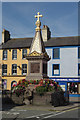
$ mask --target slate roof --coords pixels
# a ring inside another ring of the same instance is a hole
[[[63,46],[79,46],[80,44],[80,36],[78,37],[79,36],[74,36],[72,37],[59,37],[51,38],[46,42],[44,43],[45,47],[51,47],[54,46],[52,47]],[[1,45],[0,44],[0,49],[3,48],[3,49],[7,49],[22,48],[29,48],[31,45],[31,41],[32,43],[33,38],[14,38],[7,41],[7,42]]]

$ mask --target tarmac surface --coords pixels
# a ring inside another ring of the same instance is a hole
[[[2,112],[1,110],[0,113],[2,113],[2,120],[25,120],[23,119],[28,120],[37,120],[35,119],[41,120],[45,118],[47,119],[47,118],[51,119],[49,118],[54,118],[56,115],[56,118],[60,117],[63,113],[63,117],[67,118],[66,117],[66,116],[71,118],[72,116],[76,118],[78,118],[80,113],[79,112],[80,106],[80,102],[78,98],[72,98],[74,97],[70,98],[70,103],[68,105],[55,107],[51,105],[43,105],[45,106],[34,105],[30,104],[32,105],[20,105],[8,104],[4,104],[2,108]]]

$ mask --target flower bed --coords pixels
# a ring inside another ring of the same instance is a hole
[[[52,80],[47,79],[35,80],[28,80],[28,81],[24,79],[22,80],[21,80],[16,84],[18,85],[13,85],[12,90],[12,97],[13,96],[17,96],[15,97],[18,99],[14,99],[14,97],[13,97],[12,98],[14,102],[15,101],[18,100],[19,102],[18,98],[17,97],[19,97],[23,95],[23,98],[20,99],[24,100],[24,98],[28,98],[28,97],[26,97],[28,92],[31,91],[33,91],[34,95],[35,96],[31,97],[33,99],[33,103],[34,105],[36,100],[36,104],[41,102],[38,101],[43,101],[40,103],[44,104],[42,103],[48,104],[46,103],[50,103],[51,99],[51,97],[50,97],[52,92],[57,91],[62,91],[61,87],[54,81]],[[31,95],[30,93],[29,98],[31,96]]]
[[[30,85],[34,85],[34,88],[37,93],[40,94],[40,95],[46,93],[44,92],[57,91],[62,91],[62,89],[55,81],[47,79],[48,80],[43,79],[39,80],[28,80],[28,81],[24,79],[22,80],[21,80],[16,84],[18,85],[13,85],[12,89],[12,93],[15,94],[17,95],[15,96],[21,96],[19,95],[23,93],[24,94],[26,87],[29,87]]]

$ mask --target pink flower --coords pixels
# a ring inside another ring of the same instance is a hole
[[[50,85],[51,86],[53,86],[52,82]]]

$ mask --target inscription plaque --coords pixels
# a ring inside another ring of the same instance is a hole
[[[30,66],[31,73],[40,73],[40,63],[31,63],[31,68]]]

